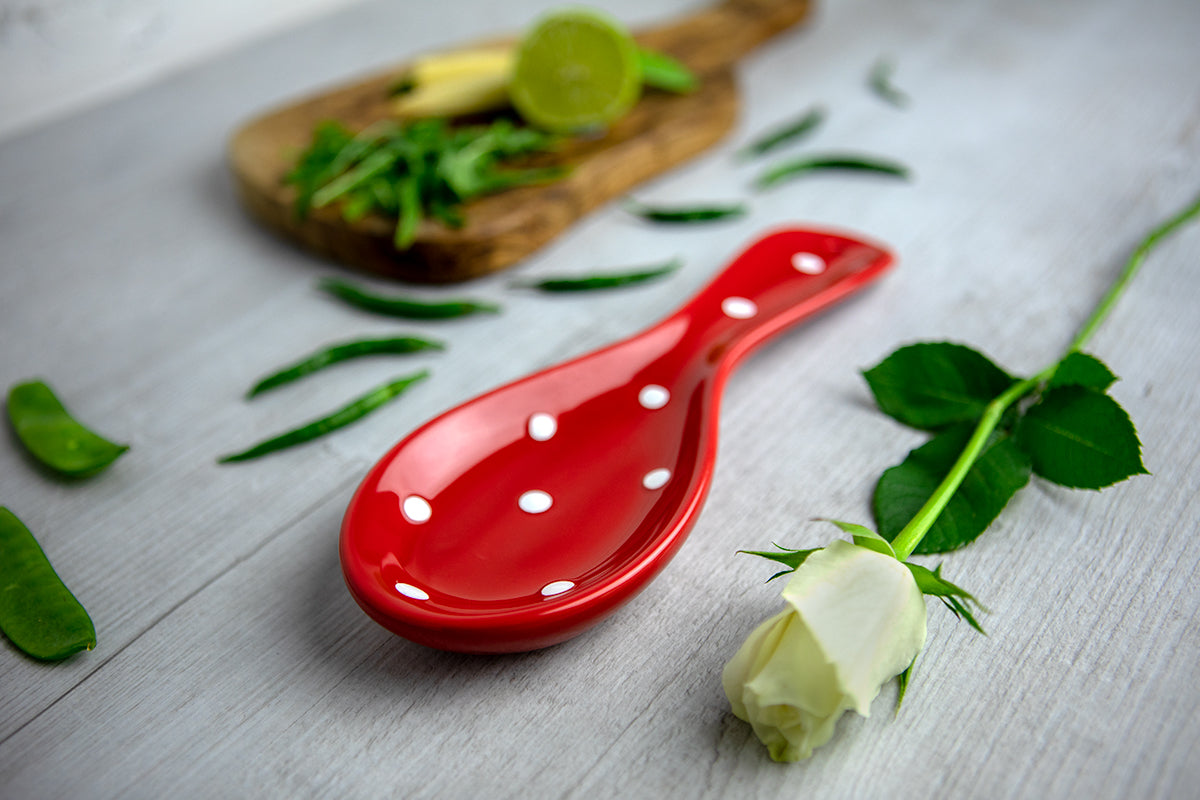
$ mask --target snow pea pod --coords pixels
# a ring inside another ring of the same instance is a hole
[[[276,387],[298,379],[333,364],[360,357],[381,354],[405,354],[426,350],[444,350],[442,343],[415,337],[393,337],[380,339],[361,339],[333,345],[318,351],[259,380],[245,395],[250,398]]]
[[[330,414],[292,430],[268,439],[242,451],[219,458],[217,463],[228,463],[248,460],[312,440],[357,421],[404,392],[411,385],[429,376],[426,369],[412,375],[395,380],[370,391]]]
[[[326,278],[319,281],[318,288],[358,308],[380,314],[411,319],[441,319],[458,317],[475,313],[499,313],[500,307],[493,304],[464,300],[430,303],[399,297],[391,297],[373,294],[347,281],[335,278]]]
[[[84,649],[91,650],[96,644],[95,628],[86,611],[57,575],[40,546],[26,526],[7,508],[0,506],[0,629],[13,644],[28,655],[41,660],[58,661]]]
[[[8,415],[17,436],[31,454],[48,467],[64,475],[78,477],[94,474],[102,470],[129,449],[128,445],[114,443],[85,428],[68,413],[49,386],[38,379],[15,385],[10,389],[7,402]]]
[[[576,278],[562,277],[545,279],[534,282],[514,284],[518,287],[536,289],[548,292],[565,292],[586,291],[618,287],[645,282],[664,276],[678,269],[682,264],[681,260],[675,259],[663,265],[622,273],[585,276]]]

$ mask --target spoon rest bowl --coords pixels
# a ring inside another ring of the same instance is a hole
[[[366,613],[386,628],[410,640],[441,649],[482,653],[515,652],[545,647],[570,638],[604,618],[639,591],[672,558],[696,520],[710,484],[715,461],[720,391],[733,367],[758,344],[865,285],[888,267],[893,258],[884,248],[833,232],[784,229],[756,241],[679,311],[635,336],[488,392],[426,423],[392,448],[368,473],[346,510],[340,540],[341,563],[349,590]]]

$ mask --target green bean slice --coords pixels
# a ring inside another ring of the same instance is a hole
[[[869,172],[891,176],[907,180],[910,174],[908,168],[898,163],[870,156],[850,155],[819,155],[802,157],[778,164],[768,169],[758,176],[754,185],[761,190],[799,176],[819,171],[854,171]]]
[[[330,414],[294,429],[270,438],[245,450],[218,458],[218,464],[249,460],[316,439],[359,420],[401,394],[411,385],[428,377],[429,371],[424,370],[377,387]]]
[[[513,284],[521,288],[532,288],[547,292],[567,292],[586,291],[621,287],[645,282],[662,277],[673,272],[682,266],[681,259],[674,259],[664,264],[628,272],[586,276],[576,278],[568,277],[548,278],[534,282]]]
[[[325,278],[319,282],[318,288],[357,308],[388,316],[412,319],[443,319],[459,317],[476,313],[497,313],[501,310],[499,306],[493,304],[467,300],[460,300],[432,303],[423,302],[401,297],[392,297],[373,294],[347,281],[335,278]]]
[[[385,354],[407,354],[427,350],[445,350],[443,343],[415,337],[393,337],[378,339],[362,339],[332,345],[315,352],[298,361],[280,369],[261,379],[247,392],[247,398],[251,398],[269,390],[293,381],[336,363],[365,356]]]
[[[75,420],[63,406],[49,386],[38,379],[14,385],[9,391],[7,403],[8,415],[18,438],[37,460],[61,474],[72,477],[81,477],[94,474],[104,469],[129,449],[128,445],[114,443],[88,429]]]
[[[97,644],[94,626],[86,611],[57,575],[41,547],[26,526],[7,508],[0,506],[0,629],[15,646],[33,658],[49,661],[58,661],[82,650],[91,650]]]
[[[705,206],[700,205],[667,207],[646,205],[630,199],[625,202],[624,206],[627,211],[648,221],[669,224],[683,224],[712,221],[743,216],[747,211],[746,204],[740,203]]]
[[[824,120],[826,113],[823,107],[815,106],[796,119],[771,130],[744,147],[738,153],[738,158],[747,159],[765,154],[785,145],[801,139],[816,129]]]

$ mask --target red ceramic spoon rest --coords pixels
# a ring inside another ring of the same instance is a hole
[[[489,653],[531,650],[560,642],[597,623],[638,592],[670,560],[695,522],[710,484],[716,453],[717,415],[721,390],[733,367],[759,343],[864,286],[888,267],[893,257],[881,247],[831,232],[786,229],[758,240],[676,313],[638,335],[489,392],[426,423],[394,447],[369,472],[347,508],[339,551],[346,581],[355,600],[378,623],[409,640],[448,650]]]

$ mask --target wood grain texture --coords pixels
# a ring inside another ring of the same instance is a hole
[[[648,90],[634,108],[597,138],[570,138],[559,151],[537,163],[563,166],[571,171],[564,179],[545,185],[523,187],[474,200],[463,207],[464,225],[456,230],[430,218],[420,222],[413,246],[400,252],[393,244],[394,221],[375,214],[353,224],[345,221],[336,207],[316,209],[301,219],[293,211],[294,189],[283,182],[296,156],[308,144],[315,124],[332,118],[355,130],[390,117],[388,89],[405,70],[402,65],[269,113],[246,124],[232,138],[229,156],[242,202],[255,218],[313,251],[359,269],[416,282],[441,283],[463,281],[509,267],[552,240],[581,217],[646,180],[702,152],[730,132],[739,105],[730,67],[757,45],[802,20],[808,12],[808,0],[728,0],[636,36],[641,43],[678,58],[701,77],[699,90],[683,96]]]
[[[1089,349],[1122,377],[1112,390],[1137,423],[1151,474],[1103,492],[1072,492],[1034,481],[976,544],[946,557],[944,572],[990,607],[981,638],[931,602],[929,639],[899,716],[887,687],[867,718],[843,718],[831,743],[803,765],[778,766],[723,700],[718,673],[749,631],[781,604],[768,566],[735,552],[769,545],[818,546],[831,535],[813,516],[867,521],[872,479],[924,439],[873,410],[859,372],[905,342],[946,338],[979,346],[1011,372],[1035,372],[1067,342],[1142,235],[1200,193],[1200,100],[1186,77],[1200,73],[1200,9],[1191,0],[943,3],[846,0],[822,6],[813,24],[780,36],[739,65],[740,118],[730,138],[638,191],[649,203],[746,198],[744,219],[669,231],[604,206],[515,268],[523,280],[681,257],[686,265],[666,280],[619,292],[552,298],[510,288],[510,274],[487,275],[468,287],[412,287],[421,298],[467,294],[504,305],[503,315],[406,326],[346,310],[313,288],[331,266],[265,233],[242,213],[222,153],[230,131],[250,114],[331,77],[350,79],[429,48],[517,28],[551,2],[460,0],[415,18],[402,3],[366,3],[163,80],[160,85],[0,146],[0,386],[42,375],[79,418],[133,448],[97,479],[65,484],[29,465],[10,434],[0,434],[0,500],[28,525],[97,626],[98,648],[53,667],[29,661],[0,639],[0,798],[98,798],[788,798],[1193,798],[1200,783],[1200,435],[1193,421],[1200,416],[1200,225],[1181,231],[1152,256]],[[892,245],[900,262],[878,286],[762,349],[732,376],[722,403],[717,468],[705,510],[679,554],[641,596],[585,636],[534,654],[481,658],[435,652],[395,638],[361,614],[342,585],[336,530],[354,487],[376,457],[427,419],[495,385],[635,332],[671,312],[760,231],[797,222],[854,230]],[[755,195],[746,190],[758,168],[732,156],[749,138],[821,101],[830,111],[826,126],[795,152],[856,149],[903,160],[916,176],[909,185],[852,176],[819,176]],[[422,366],[433,376],[402,399],[330,438],[256,462],[218,467],[216,456],[330,410],[373,385]],[[249,403],[241,395],[262,374],[327,342],[403,332],[446,340],[446,353],[345,364]],[[867,72],[881,53],[892,56],[912,106],[899,112],[866,90]],[[606,10],[644,26],[694,10],[686,0],[610,0]]]

